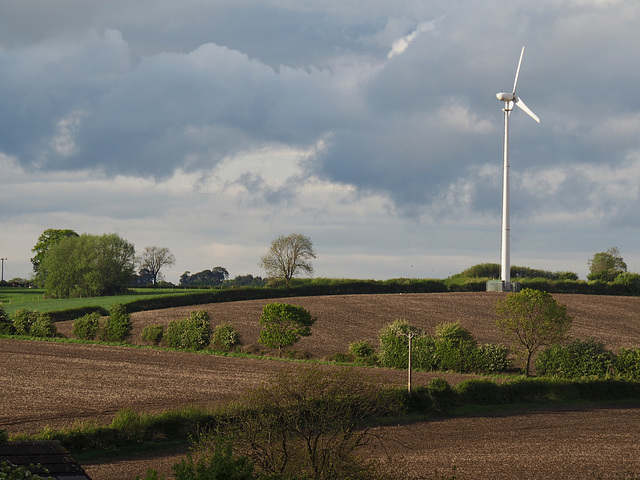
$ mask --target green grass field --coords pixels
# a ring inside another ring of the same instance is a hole
[[[115,296],[63,299],[46,299],[44,289],[37,289],[6,287],[0,287],[0,304],[7,314],[11,315],[17,310],[23,308],[45,312],[57,311],[86,306],[98,306],[108,310],[116,303],[127,303],[134,300],[149,298],[160,295],[164,295],[188,293],[194,293],[201,290],[161,289],[132,289],[126,294]]]

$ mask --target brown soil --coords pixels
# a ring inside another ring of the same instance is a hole
[[[0,403],[0,425],[11,433],[38,431],[46,425],[54,427],[68,426],[79,420],[107,422],[122,408],[153,412],[189,405],[227,404],[287,364],[273,360],[237,358],[133,348],[8,340],[0,340],[0,384],[4,385]],[[453,463],[458,478],[594,478],[616,473],[618,479],[627,470],[640,472],[640,408],[624,408],[529,411],[513,415],[460,418],[380,429],[398,441],[385,442],[385,449],[407,478],[433,478],[435,469],[450,476]],[[494,306],[503,293],[469,293],[337,296],[281,299],[285,302],[302,305],[318,318],[311,337],[302,339],[295,347],[319,358],[346,351],[351,342],[364,339],[375,345],[380,328],[400,317],[431,332],[438,323],[457,320],[481,342],[503,343],[494,326]],[[571,334],[577,338],[595,338],[613,349],[640,345],[640,298],[569,295],[555,295],[574,318]],[[239,331],[244,345],[257,345],[258,321],[263,306],[275,299],[217,304],[135,313],[133,341],[137,343],[144,325],[166,324],[172,319],[184,317],[192,310],[206,309],[215,325],[226,321]],[[86,470],[95,480],[129,478],[144,474],[148,465],[170,474],[170,467],[183,452],[163,452],[159,458],[125,459],[107,464],[86,464]],[[406,372],[380,369],[367,369],[371,375],[381,375],[385,384],[404,385]],[[425,384],[437,374],[414,373],[414,385]],[[72,322],[58,323],[59,330],[69,336]],[[445,375],[452,384],[469,377],[461,375]],[[371,450],[372,455],[384,457],[382,450]]]

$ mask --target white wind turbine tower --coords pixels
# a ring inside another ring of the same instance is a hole
[[[503,110],[504,116],[503,188],[502,223],[501,262],[501,291],[512,291],[512,287],[510,279],[510,222],[509,197],[509,117],[514,105],[518,106],[537,122],[540,123],[540,119],[532,112],[516,94],[516,89],[522,60],[524,53],[524,47],[523,45],[517,68],[512,93],[501,92],[496,95],[499,100],[505,103]],[[488,285],[488,289],[495,290]]]

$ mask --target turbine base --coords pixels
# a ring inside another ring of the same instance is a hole
[[[486,282],[486,292],[516,292],[520,291],[521,287],[520,282],[508,282],[500,280],[491,280]]]

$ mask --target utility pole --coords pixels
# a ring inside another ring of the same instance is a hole
[[[411,393],[412,389],[412,339],[417,335],[416,332],[411,331],[404,333],[399,334],[408,337],[408,392]]]
[[[1,265],[2,263],[0,278],[0,282],[3,282],[4,280],[4,276],[3,278],[4,272],[4,261],[8,259],[3,257],[1,259],[0,257]]]

